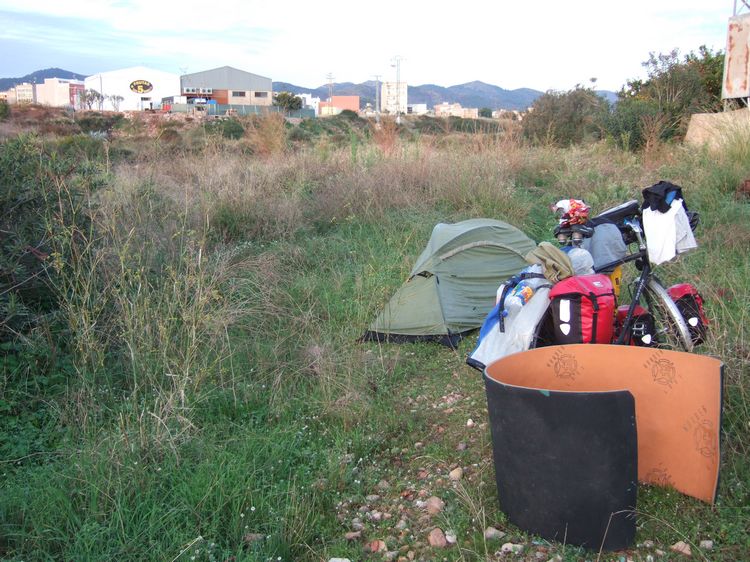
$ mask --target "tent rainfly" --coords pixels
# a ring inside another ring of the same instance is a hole
[[[528,265],[523,257],[536,247],[535,243],[519,229],[501,221],[489,219],[473,219],[451,224],[439,224],[434,227],[430,240],[414,266],[407,280],[393,296],[363,336],[363,340],[403,342],[407,341],[432,340],[454,347],[466,333],[481,326],[484,319],[495,303],[496,291],[499,285]]]

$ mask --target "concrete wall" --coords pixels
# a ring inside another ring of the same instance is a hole
[[[714,150],[719,149],[725,142],[730,141],[740,135],[747,136],[750,132],[750,109],[746,108],[739,110],[719,113],[701,114],[692,115],[685,138],[684,142],[696,146],[701,146],[705,145]]]

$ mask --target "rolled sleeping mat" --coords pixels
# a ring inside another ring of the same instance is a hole
[[[509,385],[485,375],[497,487],[502,509],[519,528],[547,539],[595,549],[617,550],[626,548],[634,541],[636,522],[634,513],[637,497],[637,445],[634,397],[626,390],[607,392],[563,392]]]

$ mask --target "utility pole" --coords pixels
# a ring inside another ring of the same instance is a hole
[[[375,95],[376,93],[375,100],[376,123],[380,123],[380,75],[374,75],[376,82]]]
[[[334,76],[333,74],[329,72],[326,76],[328,82],[329,100],[328,98],[329,106],[329,115],[332,115],[332,111],[333,107],[332,108],[333,85]]]
[[[400,116],[402,112],[401,104],[400,91],[400,73],[401,63],[404,59],[401,55],[396,55],[392,60],[391,66],[396,68],[396,95],[397,117],[396,121],[400,124]]]

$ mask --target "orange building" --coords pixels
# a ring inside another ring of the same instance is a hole
[[[358,113],[360,109],[360,96],[333,96],[329,101],[321,101],[319,107],[320,115],[334,115],[339,113],[344,110],[350,110]]]

